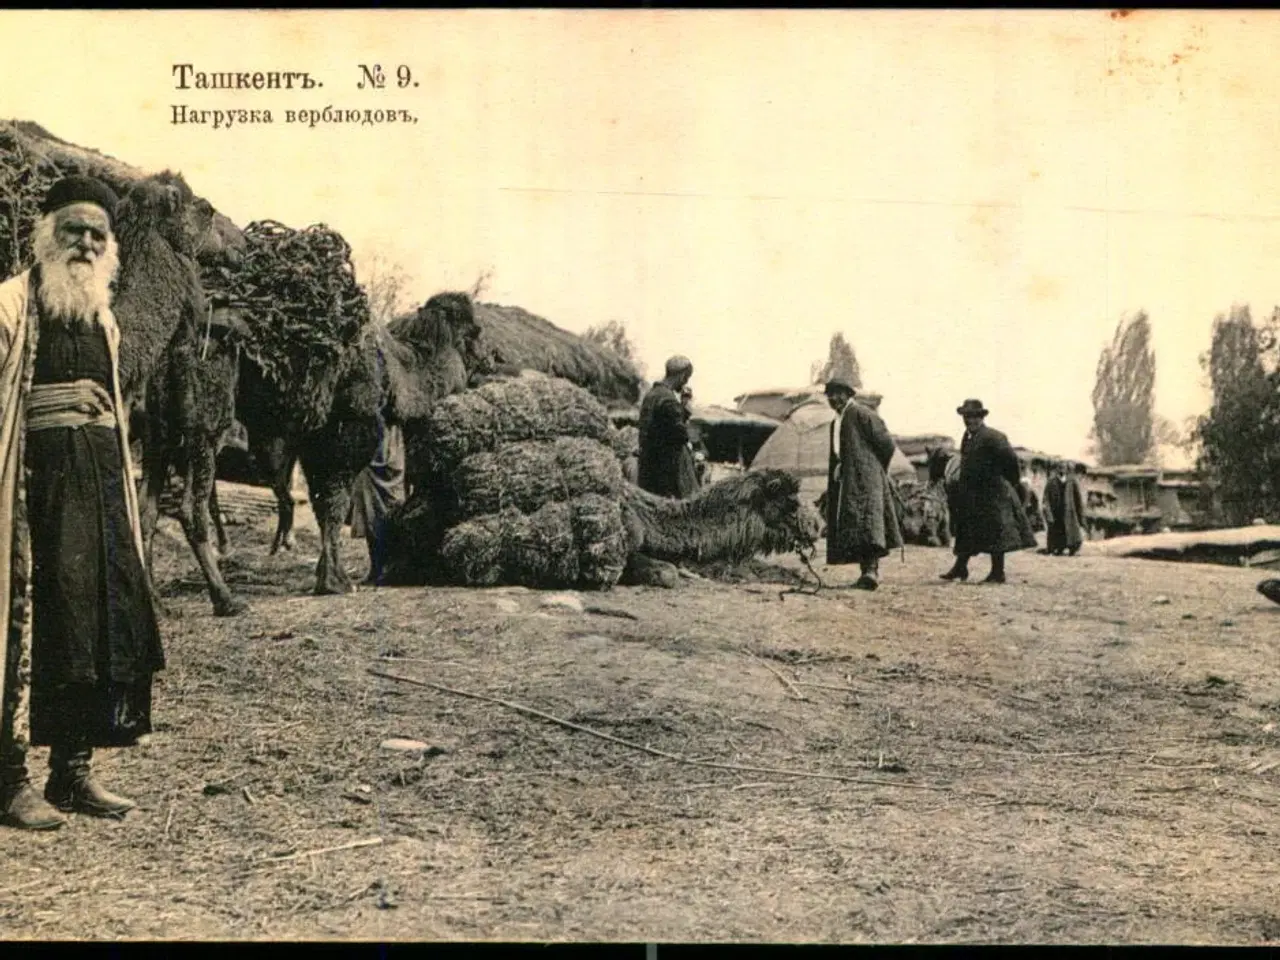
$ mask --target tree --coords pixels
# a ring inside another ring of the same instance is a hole
[[[362,285],[369,301],[371,319],[378,324],[386,324],[408,310],[412,304],[409,292],[411,280],[406,270],[398,263],[379,253],[369,258],[363,271],[365,279]]]
[[[469,295],[473,301],[478,301],[481,296],[486,292],[493,276],[493,272],[492,268],[485,268],[478,276],[469,292]]]
[[[1154,412],[1155,356],[1150,344],[1150,321],[1144,310],[1118,323],[1112,342],[1103,348],[1099,357],[1093,394],[1094,424],[1092,435],[1095,453],[1101,466],[1149,462],[1155,453],[1156,443]]]
[[[1234,525],[1246,524],[1257,516],[1280,516],[1280,493],[1275,478],[1280,462],[1280,401],[1277,397],[1278,378],[1276,371],[1277,331],[1280,327],[1280,309],[1260,328],[1254,324],[1248,306],[1234,306],[1228,315],[1215,317],[1210,353],[1201,357],[1201,364],[1209,373],[1213,399],[1210,411],[1200,418],[1192,435],[1199,447],[1198,466],[1210,481],[1215,494],[1215,506],[1222,519]]]
[[[636,347],[629,337],[624,323],[614,319],[600,325],[589,327],[583,335],[584,339],[613,352],[633,365],[642,378],[645,376],[645,367],[638,357]]]
[[[849,380],[855,388],[860,388],[862,384],[859,365],[854,350],[842,333],[837,331],[830,339],[828,355],[826,361],[818,361],[811,365],[810,378],[813,384],[823,384],[835,376],[840,376]]]

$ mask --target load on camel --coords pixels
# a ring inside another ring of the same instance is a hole
[[[409,486],[422,484],[426,470],[425,432],[420,425],[435,399],[523,369],[560,373],[606,401],[633,402],[639,395],[641,379],[633,365],[617,355],[519,308],[474,303],[465,293],[437,293],[413,313],[398,318],[377,334],[386,368],[388,407],[379,410],[385,421],[403,425],[406,448],[406,473]],[[271,552],[290,548],[294,506],[290,483],[300,452],[301,437],[314,430],[311,423],[298,422],[283,431],[272,425],[288,423],[293,410],[306,409],[304,396],[291,399],[280,385],[292,382],[289,377],[270,374],[279,357],[290,355],[302,337],[274,335],[265,343],[253,298],[290,286],[281,275],[288,268],[251,254],[240,268],[205,277],[208,284],[242,306],[251,329],[238,402],[249,437],[250,452],[269,477],[276,496],[278,516]],[[316,593],[341,593],[351,588],[338,554],[341,521],[345,519],[352,480],[368,462],[378,433],[367,431],[364,441],[341,441],[343,467],[319,484],[331,491],[317,506],[317,463],[302,463],[322,530],[323,546],[316,584]],[[311,356],[313,377],[327,370],[336,385],[340,380],[341,351],[332,351],[325,364]],[[335,421],[369,416],[355,412],[356,405],[349,403],[331,407]],[[255,248],[258,239],[252,226],[246,233]],[[287,320],[275,330],[284,331],[297,321]],[[321,439],[322,451],[331,442]]]
[[[604,403],[632,405],[640,398],[641,377],[631,362],[613,352],[521,308],[487,303],[462,303],[463,294],[443,294],[433,298],[413,313],[402,316],[389,323],[388,331],[400,342],[421,340],[425,314],[447,309],[454,312],[453,327],[464,326],[464,315],[471,311],[465,325],[474,324],[477,331],[468,341],[468,386],[474,386],[529,370],[563,378],[583,388]],[[278,523],[270,552],[292,548],[293,501],[288,487],[296,458],[278,438],[267,448],[258,450],[257,459],[266,465],[278,503]],[[406,432],[408,482],[421,481],[422,432],[411,427]],[[428,321],[426,329],[444,329]]]
[[[520,584],[542,588],[606,589],[620,582],[673,585],[676,564],[741,562],[755,556],[811,548],[817,536],[817,515],[801,501],[798,480],[779,470],[752,471],[704,488],[692,499],[680,501],[656,497],[623,480],[621,460],[625,450],[602,405],[586,391],[562,379],[528,371],[442,400],[425,422],[426,480],[388,517],[386,582],[399,585],[433,583],[468,585]]]
[[[133,411],[145,406],[139,438],[143,449],[144,490],[142,518],[149,549],[157,517],[157,501],[171,462],[177,464],[184,483],[178,518],[208,583],[216,612],[233,613],[239,609],[223,582],[208,538],[213,519],[208,506],[214,492],[212,457],[198,454],[212,443],[215,452],[220,433],[209,436],[208,410],[229,405],[228,388],[217,376],[210,382],[207,365],[190,362],[199,341],[208,334],[208,309],[195,267],[196,258],[214,264],[234,257],[241,239],[234,225],[193,192],[180,175],[168,172],[150,176],[102,154],[65,143],[33,123],[0,123],[0,215],[0,261],[16,269],[30,261],[29,237],[43,192],[58,177],[77,174],[100,178],[122,197],[117,226],[121,262],[113,308],[121,329],[120,366],[122,393]]]
[[[346,593],[354,589],[341,561],[340,542],[354,479],[373,458],[384,424],[403,425],[407,441],[438,399],[465,388],[474,368],[477,333],[469,298],[464,294],[438,294],[393,329],[372,323],[365,291],[356,283],[348,245],[338,233],[321,224],[297,231],[273,221],[258,221],[245,229],[246,253],[237,265],[205,273],[205,282],[242,322],[240,374],[236,399],[237,417],[247,430],[250,452],[272,479],[280,513],[273,551],[283,544],[292,524],[293,503],[289,485],[294,463],[300,461],[323,542],[316,569],[316,594]]]

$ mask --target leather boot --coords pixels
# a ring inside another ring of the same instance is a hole
[[[967,581],[968,577],[968,557],[958,557],[950,570],[940,576],[941,579],[948,581],[960,580],[961,581]]]
[[[43,799],[27,777],[25,768],[16,769],[10,768],[3,771],[3,781],[0,785],[0,824],[26,830],[54,830],[65,824],[67,820],[57,810]]]
[[[878,585],[878,562],[873,560],[861,564],[861,575],[855,584],[855,588],[873,591],[877,589]]]
[[[50,756],[51,773],[44,792],[46,799],[60,810],[67,812],[76,812],[95,816],[120,818],[137,805],[133,800],[111,793],[94,779],[91,772],[92,749],[86,748],[53,747]]]
[[[992,565],[990,573],[983,582],[988,583],[1002,584],[1006,583],[1003,553],[992,554]]]

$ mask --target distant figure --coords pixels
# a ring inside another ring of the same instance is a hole
[[[1054,474],[1046,483],[1044,494],[1044,507],[1047,535],[1047,550],[1050,555],[1059,556],[1065,551],[1073,557],[1084,542],[1080,523],[1084,513],[1083,498],[1078,481],[1065,461],[1057,460],[1054,466]]]
[[[967,399],[957,410],[967,428],[961,445],[959,473],[955,485],[953,524],[955,562],[950,570],[940,576],[945,580],[968,580],[968,561],[974,554],[991,554],[991,570],[984,582],[1002,584],[1006,582],[1004,554],[1037,545],[1023,503],[1020,464],[1005,434],[984,425],[988,410],[977,399]]]
[[[883,420],[870,408],[854,401],[856,390],[848,380],[836,377],[826,383],[825,391],[829,404],[837,415],[830,428],[830,457],[826,498],[827,528],[827,563],[831,565],[858,563],[862,574],[854,586],[860,589],[875,590],[878,586],[878,562],[892,548],[904,544],[887,471],[896,447]]]
[[[392,508],[405,502],[405,449],[402,431],[398,425],[381,423],[383,433],[373,460],[361,472],[353,483],[349,521],[353,538],[365,538],[369,553],[370,569],[364,585],[378,585],[382,583],[385,560],[385,520]]]
[[[688,384],[693,372],[692,361],[680,355],[667,360],[664,378],[653,385],[642,402],[639,415],[639,487],[657,495],[677,499],[687,498],[696,491],[691,471],[682,470],[681,458],[689,448],[688,413],[678,394]]]

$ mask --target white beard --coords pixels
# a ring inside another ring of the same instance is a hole
[[[32,247],[41,272],[40,303],[50,316],[66,321],[87,324],[95,322],[99,312],[109,310],[111,297],[110,285],[115,278],[119,264],[118,244],[114,236],[108,235],[106,250],[91,263],[69,263],[74,251],[63,248],[56,239],[52,215],[47,215],[38,222],[32,236]]]

